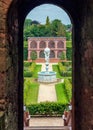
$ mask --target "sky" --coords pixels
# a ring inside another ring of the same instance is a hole
[[[32,10],[31,11],[27,16],[26,18],[28,19],[35,20],[41,23],[41,24],[45,24],[46,20],[46,17],[49,16],[50,22],[54,20],[54,19],[58,19],[61,20],[62,23],[66,25],[68,24],[72,24],[71,23],[70,19],[67,13],[61,8],[57,6],[50,4],[44,4],[36,7]]]

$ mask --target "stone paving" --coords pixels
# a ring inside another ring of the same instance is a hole
[[[63,121],[62,117],[31,117],[30,121],[29,122],[29,126],[63,126]],[[55,83],[50,83],[52,84],[40,84],[39,89],[38,102],[49,101],[57,101],[55,89]],[[45,71],[45,64],[44,63],[40,63],[42,64],[42,71]],[[52,65],[50,62],[49,67],[49,71],[52,71]]]
[[[63,126],[63,121],[62,117],[32,117],[29,122],[29,126]]]

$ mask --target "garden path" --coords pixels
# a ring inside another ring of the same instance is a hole
[[[62,118],[63,117],[40,117],[42,118],[38,117],[31,117],[30,121],[29,122],[29,126],[64,126],[64,122]]]
[[[38,104],[40,102],[51,101],[52,102],[56,102],[57,100],[55,88],[55,83],[48,84],[40,83],[39,89],[38,100]],[[45,63],[40,63],[42,64],[42,67],[41,71],[45,71]],[[52,63],[50,63],[49,66],[49,71],[52,71]]]

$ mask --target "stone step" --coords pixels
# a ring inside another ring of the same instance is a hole
[[[23,130],[69,130],[69,127],[67,126],[33,126],[31,127],[25,127],[25,129]]]

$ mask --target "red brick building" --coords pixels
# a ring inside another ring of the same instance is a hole
[[[66,55],[66,38],[64,37],[29,37],[28,40],[28,60],[32,59],[30,58],[32,50],[33,52],[34,50],[37,54],[37,60],[38,62],[43,61],[44,61],[44,49],[47,47],[49,47],[51,51],[50,52],[50,61],[54,61],[58,62],[60,56],[63,51]]]

